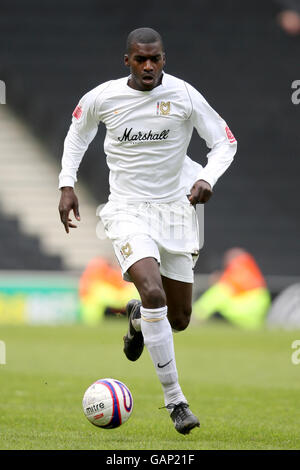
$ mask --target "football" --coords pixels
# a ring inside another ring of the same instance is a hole
[[[132,414],[133,406],[133,400],[131,392],[125,384],[117,380],[108,378],[98,380],[88,387],[84,394],[82,403],[84,413],[87,419],[93,424],[104,429],[110,429],[118,427],[127,421]]]

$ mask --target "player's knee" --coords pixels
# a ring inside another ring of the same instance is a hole
[[[172,329],[176,331],[181,331],[185,330],[188,326],[190,322],[191,314],[191,309],[187,308],[189,309],[184,309],[181,313],[181,314],[175,316],[169,320],[171,325]]]
[[[154,284],[155,285],[146,285],[141,293],[140,292],[141,296],[142,303],[145,308],[151,308],[153,309],[162,307],[166,305],[166,297],[164,291],[161,287]]]
[[[172,329],[176,331],[182,331],[186,329],[188,327],[190,320],[189,318],[183,317],[184,318],[179,318],[175,319],[170,322],[171,324]]]

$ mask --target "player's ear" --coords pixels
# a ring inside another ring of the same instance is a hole
[[[166,62],[166,56],[164,52],[163,54],[163,66],[165,66]]]
[[[128,54],[125,54],[124,57],[124,62],[125,66],[129,66],[129,58]]]

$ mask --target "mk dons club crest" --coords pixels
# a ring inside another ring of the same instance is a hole
[[[130,244],[131,243],[126,243],[125,245],[121,247],[121,252],[124,257],[124,258],[128,258],[132,253],[132,248]]]
[[[170,101],[166,102],[162,101],[161,102],[157,102],[157,114],[164,115],[169,115],[170,113]]]

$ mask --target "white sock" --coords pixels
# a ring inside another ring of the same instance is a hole
[[[144,343],[148,350],[155,367],[156,372],[163,388],[165,406],[171,403],[177,404],[181,402],[187,402],[178,383],[178,376],[175,358],[172,329],[167,318],[167,306],[155,309],[148,309],[141,307],[141,328],[144,339]]]

